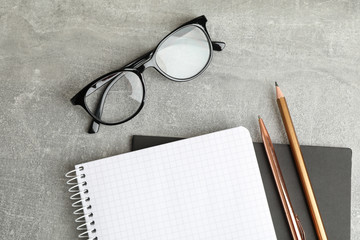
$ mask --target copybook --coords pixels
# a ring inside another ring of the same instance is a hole
[[[139,239],[156,240],[168,240],[211,239],[216,240],[239,239],[256,240],[265,239],[269,240],[277,238],[275,232],[251,137],[247,129],[242,126],[230,129],[169,143],[77,165],[74,170],[68,173],[71,196],[80,233],[79,237],[102,240],[135,240]]]

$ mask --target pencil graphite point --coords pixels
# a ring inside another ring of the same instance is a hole
[[[280,88],[277,84],[277,82],[275,82],[276,90],[276,98],[278,99],[284,97],[284,96]]]

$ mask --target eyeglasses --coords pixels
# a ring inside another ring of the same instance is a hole
[[[128,121],[137,115],[141,110],[144,105],[145,91],[145,87],[143,77],[143,73],[146,68],[153,67],[160,73],[167,78],[174,81],[188,81],[200,75],[207,67],[212,59],[213,51],[220,51],[224,49],[226,43],[211,41],[205,25],[207,21],[206,16],[200,16],[184,24],[173,31],[169,34],[158,44],[156,48],[137,59],[127,64],[123,67],[117,70],[104,75],[91,82],[71,99],[72,105],[79,105],[84,108],[93,119],[92,123],[89,129],[88,133],[94,133],[98,132],[100,124],[111,125],[117,125]]]

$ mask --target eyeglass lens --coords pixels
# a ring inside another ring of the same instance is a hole
[[[139,77],[133,72],[124,71],[116,73],[109,77],[106,77],[97,83],[100,87],[95,90],[91,87],[85,97],[85,103],[90,112],[103,122],[110,123],[117,123],[125,120],[136,112],[141,105],[144,96],[143,85]],[[100,108],[99,105],[103,106],[101,114],[98,112]],[[101,83],[106,82],[105,85]]]
[[[208,62],[210,57],[210,48],[211,46],[209,41],[203,30],[198,27],[193,25],[189,25],[178,30],[169,36],[161,43],[156,52],[155,59],[158,66],[162,71],[171,77],[179,79],[185,79],[190,78],[196,75],[204,69]]]

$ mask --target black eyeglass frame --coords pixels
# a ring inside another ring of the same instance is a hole
[[[124,123],[135,117],[143,108],[145,101],[145,87],[143,73],[146,68],[152,67],[165,77],[171,80],[179,82],[183,82],[191,80],[203,73],[211,62],[213,55],[213,51],[222,51],[225,47],[225,42],[212,41],[206,27],[207,18],[203,15],[185,23],[174,30],[164,37],[153,50],[150,51],[122,67],[114,71],[108,73],[96,79],[88,84],[71,99],[72,105],[81,105],[93,119],[92,123],[89,130],[89,133],[96,133],[99,129],[99,124],[110,125],[116,125]],[[210,55],[206,64],[201,71],[191,77],[182,79],[173,77],[165,73],[158,65],[154,57],[161,44],[169,38],[173,34],[188,25],[195,26],[202,30],[206,37],[209,43]],[[107,95],[113,84],[117,83],[116,82],[113,76],[117,77],[117,73],[121,73],[124,72],[131,72],[137,75],[141,81],[143,92],[142,100],[137,110],[131,115],[125,119],[114,123],[102,121],[100,118]],[[103,85],[110,81],[113,81],[106,88],[100,100],[94,113],[90,111],[85,102],[85,97],[95,91]],[[94,90],[87,94],[90,88],[94,88]],[[97,86],[98,82],[103,83]]]

